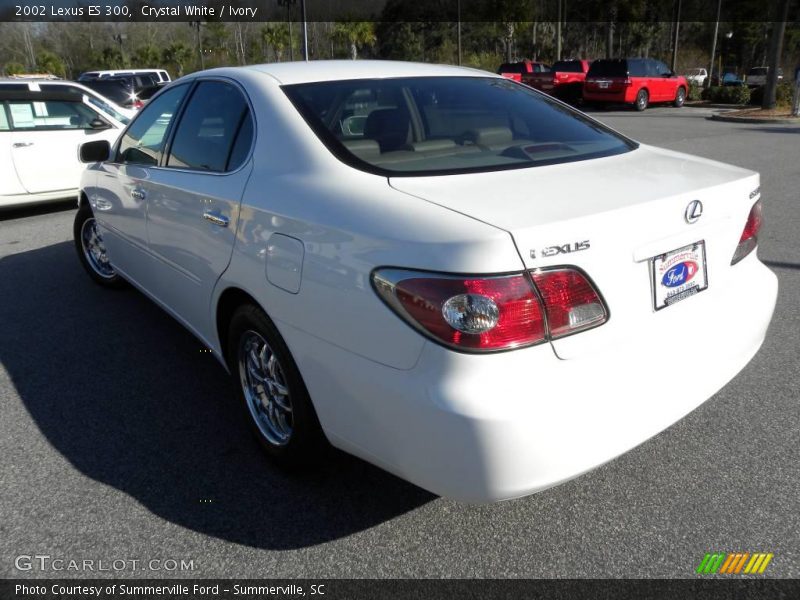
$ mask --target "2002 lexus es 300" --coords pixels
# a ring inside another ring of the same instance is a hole
[[[300,464],[320,455],[327,441],[434,492],[465,501],[483,502],[525,495],[576,476],[632,448],[681,418],[715,393],[746,365],[763,341],[776,301],[777,280],[754,253],[761,220],[758,174],[740,168],[639,144],[557,101],[501,77],[462,68],[409,63],[319,61],[212,70],[185,77],[165,88],[141,111],[112,149],[102,141],[83,145],[80,153],[87,164],[75,227],[77,253],[94,280],[111,288],[130,281],[193,332],[234,375],[253,428],[266,451],[279,463]]]

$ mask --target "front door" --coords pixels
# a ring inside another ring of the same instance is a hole
[[[230,81],[210,79],[199,81],[193,90],[174,132],[161,168],[153,170],[149,179],[143,185],[147,198],[147,230],[150,254],[156,259],[151,284],[161,301],[202,338],[212,339],[215,323],[209,310],[213,288],[230,261],[238,223],[240,202],[252,168],[249,158],[254,134],[254,124],[244,91]]]
[[[169,129],[190,86],[186,84],[176,86],[166,91],[146,106],[126,130],[114,155],[110,160],[100,166],[95,185],[90,185],[85,189],[94,213],[103,233],[103,238],[112,264],[130,279],[149,290],[149,281],[155,263],[147,247],[146,217],[147,207],[146,186],[157,171],[163,155]]]
[[[37,99],[26,97],[18,99],[10,99],[6,102],[11,130],[3,139],[10,142],[12,163],[20,182],[27,192],[32,194],[64,191],[70,194],[79,187],[81,173],[85,166],[78,160],[78,148],[80,144],[95,139],[108,139],[103,130],[93,130],[89,124],[100,115],[80,101],[61,99]]]

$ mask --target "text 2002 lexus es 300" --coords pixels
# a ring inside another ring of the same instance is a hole
[[[163,89],[137,116],[112,149],[101,141],[81,146],[86,169],[74,234],[79,257],[95,281],[111,287],[130,281],[193,332],[234,375],[258,440],[275,460],[292,465],[316,458],[328,442],[436,493],[475,503],[526,495],[578,475],[638,445],[702,404],[746,365],[764,339],[777,296],[777,280],[754,253],[761,220],[758,174],[736,167],[636,143],[551,98],[500,77],[469,69],[421,64],[357,61],[321,61],[218,69],[187,76]]]

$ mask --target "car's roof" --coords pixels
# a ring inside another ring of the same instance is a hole
[[[41,85],[53,86],[76,87],[96,95],[98,94],[86,86],[82,83],[68,80],[51,80],[41,79],[31,80],[33,79],[23,80],[0,79],[0,85],[23,85],[33,92],[41,91],[36,88]]]
[[[292,84],[312,82],[357,79],[445,76],[471,76],[498,77],[495,74],[470,68],[435,64],[394,61],[364,60],[316,60],[305,62],[287,62],[253,65],[240,68],[261,72],[269,75],[282,84]]]

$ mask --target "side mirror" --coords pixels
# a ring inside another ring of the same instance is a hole
[[[89,128],[96,130],[109,129],[110,125],[106,122],[100,118],[96,118],[89,122]]]
[[[109,160],[111,150],[110,143],[106,140],[97,140],[89,142],[80,145],[79,150],[79,158],[82,163],[88,163],[103,162]]]

